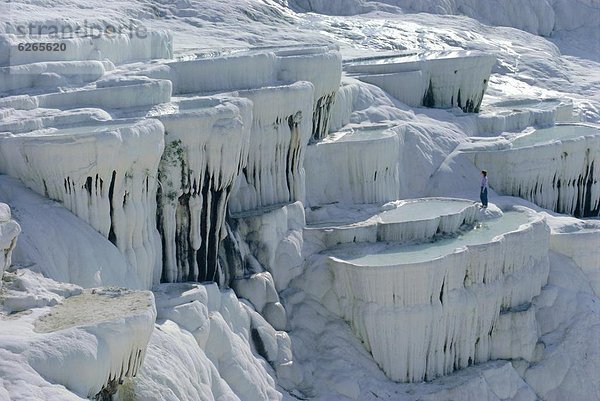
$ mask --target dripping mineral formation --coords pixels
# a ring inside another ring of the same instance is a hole
[[[0,23],[0,400],[233,400],[512,400],[598,400],[600,348],[595,335],[600,324],[599,185],[600,113],[595,48],[600,7],[592,2],[523,2],[458,0],[454,2],[368,1],[198,1],[119,4],[12,0]],[[48,27],[72,28],[83,18],[112,25],[104,34],[55,38]],[[476,204],[482,169],[489,170],[489,208]],[[22,35],[22,27],[44,22],[40,35]],[[29,51],[42,40],[65,51]],[[128,19],[133,24],[123,31],[112,31]]]

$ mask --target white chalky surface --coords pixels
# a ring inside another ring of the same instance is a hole
[[[597,126],[600,122],[600,3],[596,0],[452,0],[342,0],[190,0],[175,2],[14,0],[0,5],[0,218],[0,266],[3,272],[0,300],[0,401],[90,400],[104,388],[120,401],[273,400],[588,401],[600,399],[600,346],[598,342],[600,266],[597,221],[564,216],[588,214],[595,220],[598,211],[600,166]],[[65,52],[18,51],[19,43],[55,39],[18,36],[19,25],[70,25],[83,21],[142,26],[150,31],[145,38],[121,34],[65,39]],[[490,171],[490,208],[477,207],[481,168]],[[104,286],[154,290],[156,308],[151,293],[108,290],[108,295],[91,294]],[[221,283],[171,283],[164,282],[206,279]],[[515,213],[513,206],[524,206],[536,212]]]

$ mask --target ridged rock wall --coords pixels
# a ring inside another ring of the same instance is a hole
[[[457,107],[468,113],[478,113],[487,87],[492,68],[496,61],[494,56],[485,53],[470,51],[448,51],[446,52],[433,52],[411,55],[410,54],[350,61],[344,66],[344,70],[363,81],[380,87],[394,97],[410,106],[417,107],[452,108]]]
[[[160,245],[156,222],[156,194],[158,165],[164,148],[164,130],[162,124],[155,120],[125,120],[91,124],[65,129],[51,129],[16,135],[8,133],[0,136],[0,172],[22,180],[25,185],[44,196],[61,202],[68,209],[89,224],[119,248],[129,262],[136,270],[145,288],[150,288],[155,280],[154,274],[160,262]]]
[[[162,266],[162,282],[197,281],[211,281],[225,283],[218,265],[218,253],[221,240],[225,235],[225,221],[228,202],[232,188],[247,160],[252,119],[252,103],[244,99],[226,99],[198,98],[179,103],[178,113],[157,116],[165,128],[166,147],[160,163],[158,179],[160,183],[158,194],[158,228],[161,235],[163,250]]]
[[[521,197],[547,209],[580,217],[596,217],[600,215],[600,129],[596,134],[561,140],[558,136],[554,141],[522,147],[509,147],[501,149],[468,153],[478,168],[488,170],[491,187],[499,193]]]
[[[549,229],[543,220],[536,218],[517,230],[495,238],[492,242],[459,248],[454,252],[435,259],[391,265],[358,265],[335,256],[330,257],[328,263],[333,273],[335,292],[340,299],[340,314],[351,323],[354,332],[362,341],[384,371],[392,380],[404,382],[417,382],[431,379],[496,357],[495,348],[503,358],[511,357],[531,360],[537,336],[526,330],[518,335],[532,339],[523,345],[512,349],[513,354],[509,356],[502,342],[494,343],[494,330],[501,331],[510,321],[499,320],[502,313],[507,313],[527,306],[546,283],[548,275]],[[533,326],[524,323],[526,329]]]
[[[307,82],[301,82],[290,85],[235,92],[235,95],[249,99],[253,104],[253,118],[250,139],[248,163],[244,168],[232,195],[229,206],[232,213],[254,210],[276,205],[286,204],[304,200],[305,190],[304,153],[311,134],[314,91],[313,85]]]

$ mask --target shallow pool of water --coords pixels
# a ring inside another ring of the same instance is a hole
[[[322,207],[323,210],[318,213],[314,213],[314,219],[308,222],[309,227],[314,228],[329,228],[342,227],[355,224],[365,223],[379,219],[385,223],[400,223],[410,221],[419,221],[432,219],[444,215],[449,215],[456,214],[474,203],[473,201],[457,199],[458,200],[440,199],[423,199],[416,201],[409,201],[396,208],[385,211],[378,207],[373,207],[373,205],[364,205],[362,209],[358,206],[355,208],[339,208],[334,205]],[[307,220],[313,215],[308,215]],[[317,215],[327,216],[322,218]]]
[[[410,245],[390,244],[354,244],[345,246],[331,252],[330,255],[359,266],[384,266],[424,262],[438,258],[452,253],[458,248],[470,245],[489,243],[494,238],[502,234],[517,230],[522,225],[530,221],[530,217],[526,213],[514,211],[506,212],[501,218],[479,223],[469,230],[463,232],[456,236],[440,239],[430,242]]]
[[[456,214],[474,203],[471,201],[455,201],[439,199],[426,200],[415,202],[410,202],[392,210],[385,211],[379,215],[383,222],[402,222],[424,220],[428,220],[439,216]]]
[[[560,125],[556,126],[537,130],[530,134],[519,137],[512,142],[514,148],[518,148],[540,144],[557,140],[563,140],[572,139],[583,136],[594,135],[600,135],[600,128],[586,125]]]

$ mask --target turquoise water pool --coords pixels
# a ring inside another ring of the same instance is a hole
[[[384,266],[424,262],[438,258],[452,253],[458,248],[470,245],[477,245],[491,242],[493,238],[506,233],[517,230],[520,226],[529,222],[530,218],[526,213],[514,211],[506,212],[501,218],[477,224],[471,229],[452,237],[439,239],[431,242],[410,245],[392,244],[355,244],[334,250],[329,255],[359,266]]]

